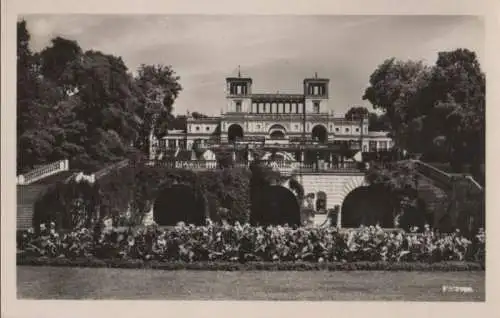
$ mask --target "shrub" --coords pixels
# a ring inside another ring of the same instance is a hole
[[[40,224],[44,223],[48,224],[53,223],[63,228],[72,228],[89,227],[97,216],[97,206],[99,203],[99,194],[96,188],[91,184],[87,182],[78,182],[73,179],[66,183],[59,182],[50,186],[44,190],[34,205],[33,223],[38,229]]]
[[[91,257],[99,259],[113,259],[179,262],[295,262],[334,263],[339,262],[430,263],[456,261],[473,261],[484,265],[485,241],[484,231],[479,232],[475,237],[468,239],[459,232],[448,234],[436,234],[428,229],[422,234],[400,232],[396,233],[387,232],[377,227],[362,228],[357,230],[338,231],[334,228],[293,228],[285,226],[253,227],[248,224],[195,226],[180,224],[174,228],[166,229],[151,227],[121,231],[115,228],[103,232],[98,228],[92,230],[84,228],[66,233],[56,231],[54,224],[48,227],[42,226],[37,234],[33,229],[21,233],[17,243],[18,249],[27,257],[72,258]]]

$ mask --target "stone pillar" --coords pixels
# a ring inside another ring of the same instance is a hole
[[[337,216],[337,228],[342,228],[342,214],[341,207],[342,206],[338,205]]]
[[[305,159],[305,151],[301,151],[301,162],[304,163]]]

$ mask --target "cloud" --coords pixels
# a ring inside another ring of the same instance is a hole
[[[238,64],[246,75],[253,77],[255,92],[300,92],[303,78],[317,72],[322,76],[330,78],[331,106],[337,113],[343,113],[352,105],[367,105],[361,98],[371,73],[386,58],[395,57],[399,59],[422,59],[431,65],[437,57],[437,52],[463,47],[476,51],[481,62],[484,49],[484,21],[472,16],[258,16],[142,15],[39,15],[25,17],[32,36],[32,47],[38,51],[48,44],[51,38],[58,35],[77,40],[83,49],[94,49],[121,56],[132,72],[142,63],[172,65],[181,78],[184,89],[176,102],[175,109],[180,112],[200,110],[209,114],[218,114],[225,105],[224,94],[224,78],[229,75],[235,75]]]

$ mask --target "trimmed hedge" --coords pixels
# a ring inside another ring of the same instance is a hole
[[[171,271],[176,270],[226,271],[256,271],[260,270],[265,271],[407,271],[432,272],[485,271],[485,264],[470,262],[443,262],[435,263],[407,262],[391,263],[387,262],[321,263],[299,262],[250,262],[246,263],[224,262],[197,262],[193,263],[181,262],[168,262],[136,260],[108,259],[85,258],[73,259],[38,257],[32,257],[19,254],[17,257],[17,266],[43,266],[66,267],[112,268],[135,269],[154,269]]]

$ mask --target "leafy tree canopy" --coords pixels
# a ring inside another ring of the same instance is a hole
[[[439,161],[450,162],[456,166],[456,170],[460,170],[459,166],[465,163],[471,163],[477,166],[484,162],[485,142],[484,124],[485,92],[485,79],[475,53],[466,49],[459,49],[452,51],[439,53],[435,65],[429,66],[420,61],[400,61],[393,58],[385,60],[370,76],[370,83],[362,98],[369,101],[375,109],[382,110],[397,145],[411,152],[419,153]]]
[[[37,165],[63,159],[70,159],[72,167],[94,170],[110,162],[124,158],[138,149],[144,152],[148,150],[149,134],[152,127],[157,135],[166,130],[175,121],[172,112],[174,103],[182,88],[179,82],[179,78],[171,66],[155,65],[140,65],[136,77],[131,74],[121,57],[94,50],[84,51],[76,41],[60,37],[53,38],[50,45],[39,52],[32,52],[29,45],[30,37],[25,20],[17,23],[18,30],[17,47],[18,91],[17,98],[18,172],[26,171]]]

